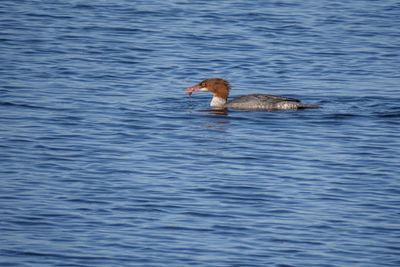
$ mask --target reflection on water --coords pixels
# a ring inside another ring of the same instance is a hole
[[[221,115],[225,116],[228,115],[228,109],[213,109],[209,108],[211,109],[204,109],[196,110],[200,112],[205,112],[209,114],[217,115]]]

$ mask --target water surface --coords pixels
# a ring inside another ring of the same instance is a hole
[[[214,2],[174,0],[151,3],[147,1],[2,1],[0,8],[0,141],[0,232],[0,266],[327,266],[400,266],[400,229],[400,172],[400,90],[400,6],[398,1],[220,1]],[[197,94],[190,98],[183,93],[184,88],[209,77],[224,77],[233,85],[232,96],[257,92],[283,95],[322,105],[322,109],[276,112],[246,112],[230,111],[224,115],[208,111],[209,95]]]

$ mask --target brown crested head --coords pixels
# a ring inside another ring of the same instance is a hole
[[[209,78],[199,83],[200,87],[206,88],[215,95],[224,99],[227,99],[230,90],[230,86],[229,82],[221,78]]]
[[[230,89],[230,85],[229,82],[221,78],[211,78],[204,80],[196,85],[188,88],[187,87],[186,92],[191,93],[199,91],[207,91],[213,93],[213,95],[221,98],[226,99],[228,98]]]

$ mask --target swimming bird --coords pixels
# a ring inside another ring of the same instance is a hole
[[[251,110],[266,110],[270,111],[275,110],[303,109],[308,108],[318,108],[320,105],[312,104],[305,104],[296,99],[286,97],[267,94],[253,94],[240,96],[228,101],[228,97],[231,89],[229,82],[221,78],[209,78],[193,86],[186,88],[186,92],[190,95],[195,92],[211,92],[213,95],[210,105],[212,109],[228,109]]]

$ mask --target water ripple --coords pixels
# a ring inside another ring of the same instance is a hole
[[[0,154],[1,266],[301,266],[398,266],[399,184],[399,75],[398,71],[399,5],[396,1],[317,2],[269,1],[236,2],[220,1],[208,4],[198,1],[93,1],[89,3],[42,1],[5,1],[0,8],[1,39],[0,92]],[[282,112],[216,112],[209,109],[210,95],[200,94],[188,98],[183,89],[207,77],[224,77],[232,83],[232,96],[258,92],[283,95],[322,105],[320,109]]]

